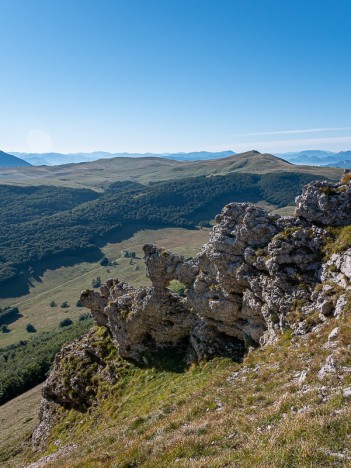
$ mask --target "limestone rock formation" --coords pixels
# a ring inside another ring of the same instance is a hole
[[[232,203],[224,207],[205,245],[194,260],[187,260],[164,249],[148,244],[144,246],[144,258],[148,276],[152,283],[150,287],[134,288],[117,279],[109,280],[98,292],[91,290],[83,291],[80,302],[90,309],[97,324],[107,328],[113,339],[121,357],[141,365],[148,365],[150,354],[172,349],[183,352],[189,362],[217,355],[228,356],[240,362],[247,348],[273,342],[284,328],[290,327],[296,335],[305,333],[332,315],[341,315],[351,288],[351,252],[349,239],[328,255],[328,242],[333,243],[344,227],[351,224],[351,181],[336,183],[318,181],[306,186],[301,196],[297,198],[297,208],[294,216],[284,217],[269,213],[251,203]],[[78,375],[68,375],[69,389],[61,377],[64,370],[64,362],[79,354],[82,362],[94,362],[97,371],[109,378],[118,378],[106,372],[103,358],[90,350],[88,341],[68,346],[57,356],[53,372],[44,386],[43,395],[48,400],[80,408],[83,399],[89,406],[95,395],[87,393],[85,382]],[[168,289],[171,280],[178,280],[185,285],[185,298]]]
[[[350,210],[351,188],[349,181],[345,183],[337,183],[333,184],[325,181],[319,181],[307,185],[304,190],[303,194],[296,199],[297,206],[296,215],[310,222],[326,226],[350,225]]]
[[[232,203],[226,206],[216,218],[217,225],[212,230],[209,241],[203,248],[195,260],[186,261],[183,257],[148,244],[144,246],[147,275],[152,283],[152,287],[135,289],[117,280],[112,280],[102,287],[100,293],[91,290],[83,293],[81,299],[83,304],[90,308],[97,323],[108,327],[116,341],[121,357],[143,364],[147,351],[180,346],[187,348],[190,358],[200,359],[217,354],[231,356],[238,360],[248,345],[263,344],[274,340],[280,330],[287,326],[293,327],[296,333],[306,331],[303,318],[317,310],[322,317],[332,313],[336,305],[332,294],[323,288],[317,293],[312,293],[318,284],[328,281],[345,289],[350,285],[350,250],[333,255],[327,262],[323,256],[329,227],[343,226],[351,223],[351,183],[319,182],[308,184],[297,201],[295,217],[283,217],[267,213],[262,209],[249,203]],[[186,287],[185,299],[168,289],[169,283],[174,279],[181,281]],[[295,320],[298,312],[301,319]]]

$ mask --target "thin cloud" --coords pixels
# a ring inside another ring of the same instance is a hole
[[[276,152],[283,153],[298,150],[298,151],[310,149],[328,149],[334,151],[343,151],[351,149],[351,136],[341,136],[339,137],[307,138],[305,139],[286,139],[266,141],[262,140],[258,141],[235,142],[231,141],[230,143],[208,147],[207,150],[218,151],[226,150],[229,148],[237,152],[247,151],[253,149],[263,152]]]
[[[247,133],[231,135],[232,137],[253,136],[275,135],[294,134],[308,133],[327,132],[334,131],[351,130],[351,127],[339,127],[335,128],[324,128],[302,129],[297,129],[291,130],[277,131],[265,132]]]

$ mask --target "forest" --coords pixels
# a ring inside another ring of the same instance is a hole
[[[97,249],[107,234],[113,233],[117,236],[122,228],[142,225],[149,227],[172,226],[193,228],[201,222],[212,220],[225,204],[234,201],[246,201],[257,202],[263,200],[278,207],[292,204],[304,185],[312,180],[317,179],[315,175],[300,173],[243,174],[233,173],[223,176],[203,176],[157,183],[146,186],[131,182],[118,182],[110,185],[106,191],[100,194],[91,190],[76,189],[40,186],[34,187],[0,186],[0,210],[2,222],[0,229],[0,283],[16,278],[35,268],[37,263],[46,259],[63,255],[82,255],[89,250]]]
[[[46,332],[27,340],[23,340],[18,343],[0,349],[0,405],[29,389],[37,385],[46,379],[56,353],[60,350],[63,345],[82,335],[88,331],[92,324],[92,320],[88,319],[79,321],[70,326],[61,328],[52,332]]]

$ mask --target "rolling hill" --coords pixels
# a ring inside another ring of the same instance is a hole
[[[10,154],[0,151],[0,168],[11,167],[22,167],[26,166],[27,167],[31,166],[31,164],[24,160]]]
[[[215,159],[217,159],[236,154],[232,151],[228,150],[229,151],[213,152],[202,151],[186,153],[164,153],[160,154],[152,153],[111,153],[102,151],[98,151],[90,153],[69,153],[65,154],[61,153],[21,153],[13,152],[12,154],[27,161],[34,166],[47,165],[47,166],[60,165],[72,163],[89,162],[95,161],[99,159],[108,159],[117,157],[130,158],[153,157],[162,157],[182,161],[189,161]]]
[[[22,168],[12,168],[0,169],[0,184],[23,185],[52,185],[79,188],[91,188],[98,191],[105,190],[112,182],[129,180],[146,185],[152,182],[206,175],[224,175],[232,173],[245,173],[258,174],[288,172],[297,173],[304,173],[336,180],[340,179],[342,169],[308,166],[297,166],[270,154],[262,154],[256,151],[250,151],[218,159],[198,161],[179,161],[158,157],[150,157],[134,158],[120,157],[108,159],[101,159],[97,161],[49,167],[45,166]]]

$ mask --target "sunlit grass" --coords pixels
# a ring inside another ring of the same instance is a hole
[[[58,439],[63,446],[77,443],[79,447],[65,458],[64,466],[78,467],[103,466],[194,466],[282,466],[347,466],[351,452],[351,407],[347,397],[343,396],[342,389],[350,385],[350,376],[340,369],[351,365],[349,343],[351,317],[348,310],[339,320],[332,319],[322,326],[319,332],[293,338],[287,330],[274,345],[250,352],[240,365],[228,359],[219,358],[193,366],[184,372],[161,371],[154,368],[142,369],[133,366],[97,405],[84,414],[74,410],[62,411],[60,422],[53,431],[49,444],[51,451]],[[318,371],[332,352],[338,372],[330,374],[322,380],[318,377]],[[329,332],[339,326],[339,344],[336,350],[327,346]],[[58,459],[51,466],[62,466],[62,460]]]

